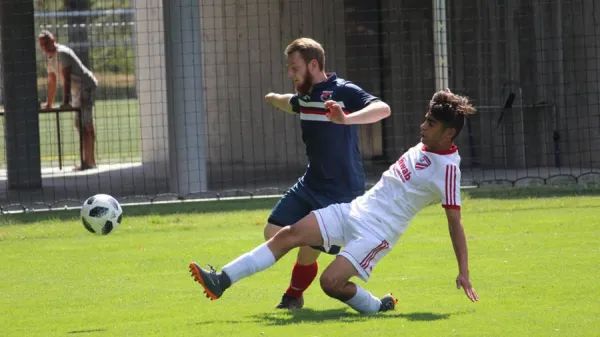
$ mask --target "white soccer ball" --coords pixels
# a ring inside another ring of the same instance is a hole
[[[81,217],[83,225],[89,232],[98,235],[106,235],[116,230],[120,226],[123,212],[121,206],[116,199],[109,195],[105,194],[96,194],[85,201],[82,206],[81,211]]]

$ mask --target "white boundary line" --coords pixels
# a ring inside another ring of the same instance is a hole
[[[123,208],[134,206],[143,206],[163,204],[170,204],[195,203],[221,201],[249,200],[260,199],[281,198],[284,194],[272,194],[268,195],[248,196],[221,197],[209,198],[199,198],[179,200],[148,201],[142,202],[119,202]],[[0,216],[5,215],[25,213],[38,213],[42,212],[65,211],[81,209],[81,206],[69,206],[65,205],[64,207],[56,206],[58,207],[39,209],[33,209],[27,208],[25,211],[23,210],[3,211]],[[471,189],[475,189],[478,187],[474,185],[461,186],[461,190]]]

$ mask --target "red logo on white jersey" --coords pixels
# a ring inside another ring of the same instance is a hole
[[[399,175],[403,183],[407,182],[411,177],[411,173],[406,164],[406,161],[403,155],[398,161],[396,166],[394,169]]]
[[[421,170],[427,168],[431,163],[430,159],[425,155],[422,156],[417,162],[415,166],[417,170]]]

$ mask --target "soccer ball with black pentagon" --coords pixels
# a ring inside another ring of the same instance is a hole
[[[81,217],[83,225],[89,232],[98,235],[106,235],[116,230],[120,226],[122,218],[123,211],[119,203],[112,196],[104,194],[96,194],[85,201],[82,206],[81,211]]]

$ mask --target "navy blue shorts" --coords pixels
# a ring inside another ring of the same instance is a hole
[[[268,219],[269,223],[282,227],[292,225],[300,220],[314,210],[326,207],[332,204],[345,201],[337,201],[324,197],[318,196],[315,192],[311,192],[307,187],[297,183],[283,195],[283,196],[275,205]],[[324,247],[318,246],[311,247],[329,254],[335,255],[339,253],[341,247],[337,246],[333,246],[327,251]]]

